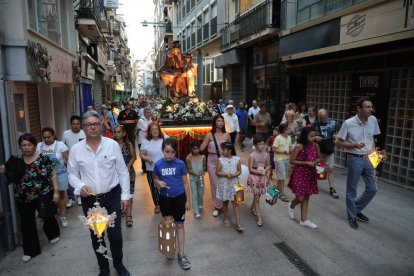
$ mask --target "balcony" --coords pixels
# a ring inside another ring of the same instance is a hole
[[[173,5],[173,0],[164,0],[163,2],[165,7],[171,7],[172,9]]]
[[[105,13],[103,7],[103,0],[96,1],[92,0],[74,0],[73,2],[76,13],[76,22],[77,28],[82,35],[89,38],[96,38],[102,35],[100,30],[101,18],[105,16]]]
[[[271,37],[277,37],[279,32],[280,22],[280,8],[278,4],[273,5],[273,1],[267,0],[241,16],[230,24],[225,27],[221,30],[221,51],[224,52],[239,47],[244,47],[267,39]]]

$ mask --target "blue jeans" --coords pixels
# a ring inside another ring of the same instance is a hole
[[[355,218],[357,213],[359,213],[366,207],[376,194],[377,190],[376,178],[375,174],[375,170],[370,162],[367,158],[363,157],[357,157],[347,153],[347,160],[348,174],[347,179],[346,200],[347,212],[348,218]],[[362,175],[365,183],[365,190],[358,199],[356,199],[357,193],[357,187],[359,180]]]

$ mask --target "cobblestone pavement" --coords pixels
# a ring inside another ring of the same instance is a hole
[[[240,235],[232,228],[223,226],[222,220],[211,216],[213,209],[209,187],[205,187],[205,210],[201,219],[195,219],[191,212],[187,213],[186,228],[186,253],[192,265],[191,271],[183,272],[176,261],[167,261],[157,250],[157,241],[156,228],[161,216],[153,213],[153,206],[145,176],[137,176],[134,200],[134,228],[126,228],[123,218],[124,263],[133,275],[302,275],[301,271],[295,267],[275,244],[283,243],[295,251],[304,262],[299,268],[306,269],[309,276],[312,271],[320,275],[414,275],[414,242],[413,227],[414,192],[379,181],[379,190],[375,198],[364,212],[372,220],[368,224],[360,223],[360,230],[353,230],[347,225],[345,201],[346,170],[336,168],[336,188],[340,196],[338,200],[331,198],[328,194],[327,183],[319,182],[320,194],[311,197],[309,217],[319,226],[314,230],[300,226],[297,219],[293,221],[287,217],[287,203],[279,202],[274,206],[269,206],[262,201],[264,227],[256,227],[255,218],[248,212],[252,196],[248,194],[246,203],[241,206],[241,218],[246,230]],[[40,229],[41,244],[43,253],[24,265],[21,260],[22,250],[19,246],[0,260],[0,275],[98,275],[97,263],[91,247],[88,231],[81,226],[77,217],[81,212],[80,206],[74,206],[68,212],[69,227],[62,229],[61,240],[55,245],[49,244]],[[247,151],[241,154],[243,163],[247,163]],[[234,224],[234,217],[230,209],[230,219]],[[364,185],[361,181],[359,193]],[[112,269],[112,276],[117,274]],[[293,195],[287,194],[291,200]]]

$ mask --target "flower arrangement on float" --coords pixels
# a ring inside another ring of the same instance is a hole
[[[204,102],[201,101],[197,98],[184,98],[181,100],[175,101],[171,99],[166,100],[162,105],[157,105],[155,109],[161,114],[161,118],[163,118],[181,122],[190,122],[199,120],[205,118],[214,116],[216,112],[213,107]]]

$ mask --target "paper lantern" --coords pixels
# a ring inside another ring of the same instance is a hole
[[[321,180],[326,180],[327,176],[327,172],[328,168],[327,164],[326,164],[322,161],[317,164],[316,169],[318,175],[318,179]]]
[[[95,202],[94,207],[89,209],[87,213],[87,217],[83,216],[79,216],[80,221],[85,228],[89,228],[97,236],[99,245],[97,252],[102,254],[105,258],[112,259],[106,254],[107,248],[102,244],[103,240],[102,237],[105,230],[109,227],[115,227],[116,212],[114,212],[109,216],[105,207],[100,207],[99,202]]]
[[[173,217],[171,216],[166,216],[161,219],[161,221],[158,226],[158,248],[161,253],[167,257],[172,258],[175,256],[176,246],[176,225]]]
[[[368,158],[375,169],[378,165],[383,161],[384,157],[384,152],[380,152],[380,151],[374,150],[370,155],[369,153]]]
[[[279,194],[279,192],[275,186],[273,186],[273,187],[269,189],[267,193],[265,195],[265,199],[266,203],[267,203],[272,206],[275,204],[276,204]]]
[[[235,191],[235,200],[237,204],[244,203],[245,199],[245,193],[244,195],[245,189],[242,185],[238,184],[237,183],[234,187]]]

